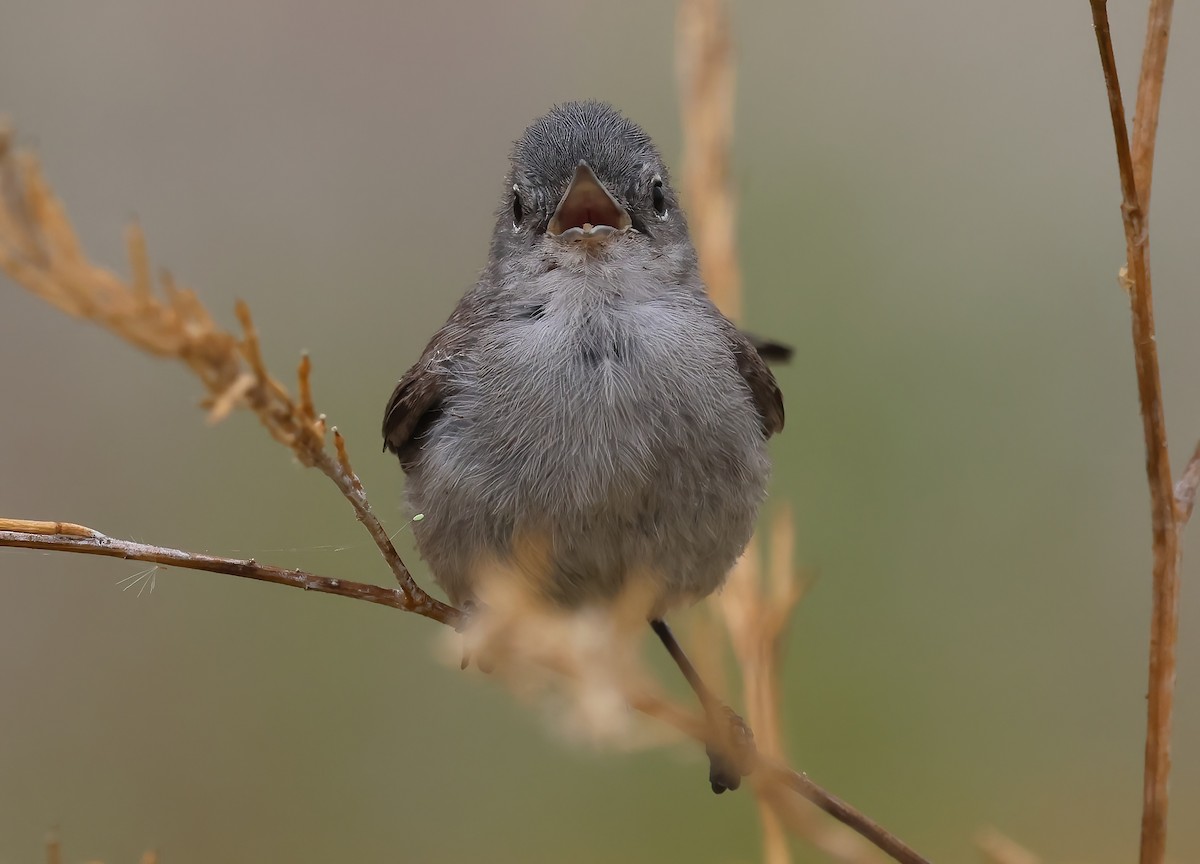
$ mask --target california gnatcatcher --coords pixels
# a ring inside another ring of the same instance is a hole
[[[665,642],[671,634],[659,619],[671,608],[704,597],[720,586],[751,535],[770,472],[765,442],[784,426],[784,404],[774,376],[754,346],[710,301],[700,277],[695,249],[662,158],[645,131],[609,106],[594,101],[561,104],[531,124],[513,147],[486,268],[399,383],[387,404],[383,427],[386,448],[396,453],[407,476],[407,502],[424,517],[412,527],[421,554],[453,603],[468,605],[489,567],[523,577],[545,599],[569,608],[612,600],[633,580],[652,598],[650,617]],[[738,787],[739,773],[713,757],[713,790]]]

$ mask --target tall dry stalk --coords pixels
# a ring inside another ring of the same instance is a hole
[[[726,0],[682,0],[677,15],[677,71],[684,145],[682,175],[686,208],[706,287],[717,306],[735,321],[742,313],[742,279],[738,259],[736,195],[733,182],[732,151],[736,67],[732,29]],[[782,506],[770,524],[770,562],[764,566],[755,541],[731,573],[717,606],[742,679],[743,701],[760,750],[771,758],[785,760],[780,679],[783,642],[791,615],[803,592],[794,561],[794,535],[790,508]],[[758,801],[767,864],[790,864],[787,832],[802,837],[837,861],[861,864],[880,860],[877,851],[844,826],[822,818],[811,803],[781,793],[778,784],[759,778],[752,783]]]
[[[18,284],[70,315],[90,320],[151,355],[183,362],[201,382],[211,423],[221,420],[237,406],[251,410],[273,439],[287,447],[303,465],[316,468],[334,483],[376,544],[398,583],[399,607],[453,626],[459,622],[459,612],[428,595],[416,582],[392,545],[389,535],[372,510],[360,480],[351,468],[342,435],[332,428],[333,450],[328,447],[325,415],[316,413],[310,383],[311,364],[305,355],[299,364],[297,397],[269,373],[262,358],[258,333],[247,305],[239,302],[235,310],[243,331],[240,337],[219,327],[194,292],[178,285],[164,270],[156,293],[143,233],[135,224],[125,233],[132,277],[127,281],[87,258],[62,205],[45,181],[33,154],[14,152],[10,133],[0,128],[0,269]],[[243,565],[235,575],[249,575]]]
[[[1155,145],[1174,0],[1151,0],[1131,137],[1126,120],[1105,0],[1089,0],[1108,97],[1116,150],[1122,199],[1121,211],[1126,244],[1126,264],[1119,277],[1129,296],[1137,387],[1143,425],[1152,532],[1152,616],[1151,620],[1140,854],[1140,864],[1161,864],[1165,860],[1169,798],[1170,746],[1177,658],[1181,550],[1179,535],[1191,514],[1200,477],[1200,445],[1177,485],[1172,481],[1155,328],[1149,252],[1149,212]]]

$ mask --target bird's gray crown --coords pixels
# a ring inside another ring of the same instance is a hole
[[[661,158],[651,139],[643,129],[611,106],[597,101],[575,101],[556,106],[529,126],[514,146],[512,154],[512,182],[561,193],[573,175],[580,161],[585,161],[615,195],[629,194],[628,184],[639,180],[646,171],[664,173]]]

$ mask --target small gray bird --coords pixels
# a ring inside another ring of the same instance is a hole
[[[561,104],[534,122],[514,145],[486,268],[392,393],[382,422],[385,447],[397,454],[407,477],[407,503],[425,517],[412,525],[420,552],[454,604],[470,604],[479,581],[497,570],[527,580],[543,597],[567,608],[612,600],[633,580],[653,598],[651,622],[709,709],[715,704],[660,618],[669,610],[717,590],[750,538],[769,475],[766,440],[784,426],[781,390],[753,343],[714,307],[703,286],[688,228],[660,155],[645,131],[608,105],[592,101]],[[736,788],[741,775],[710,749],[713,789]]]

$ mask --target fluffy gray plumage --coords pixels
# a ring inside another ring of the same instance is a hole
[[[607,105],[583,101],[556,107],[531,125],[514,146],[486,269],[396,388],[386,409],[382,433],[408,475],[407,501],[425,517],[413,526],[420,552],[454,603],[470,600],[484,561],[512,562],[515,538],[544,547],[546,572],[526,574],[554,601],[569,606],[612,598],[630,578],[649,580],[658,613],[716,590],[748,541],[769,475],[766,438],[783,427],[783,405],[773,376],[748,340],[712,305],[700,280],[694,248],[661,157],[643,130]],[[547,228],[582,159],[633,222],[630,229],[587,242],[547,234]]]

